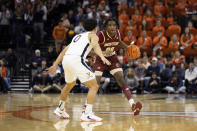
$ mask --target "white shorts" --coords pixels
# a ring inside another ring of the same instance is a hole
[[[63,59],[62,63],[64,70],[65,76],[65,80],[67,83],[71,83],[77,79],[79,79],[81,83],[83,83],[90,80],[95,79],[95,75],[91,69],[84,61],[80,56],[66,55],[65,55]]]

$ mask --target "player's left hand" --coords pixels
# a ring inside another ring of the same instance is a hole
[[[57,66],[53,65],[47,69],[47,73],[50,73],[48,74],[56,72],[56,70]]]

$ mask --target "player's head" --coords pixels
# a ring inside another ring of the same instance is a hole
[[[97,33],[97,21],[93,19],[87,19],[89,20],[85,20],[83,25],[85,30],[87,31],[91,31],[95,30]]]
[[[117,21],[115,19],[109,18],[111,19],[107,19],[104,25],[105,28],[107,32],[111,34],[111,35],[115,35],[116,33],[116,31],[119,25]]]

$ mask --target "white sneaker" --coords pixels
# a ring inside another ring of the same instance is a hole
[[[83,112],[81,117],[81,121],[86,122],[97,122],[102,121],[102,118],[99,117],[93,114],[95,113],[92,112],[87,114],[84,112]]]
[[[53,114],[61,118],[65,119],[69,119],[70,117],[66,112],[65,108],[64,110],[60,110],[60,109],[61,108],[57,107]]]
[[[94,127],[99,126],[103,124],[102,122],[81,122],[81,126],[84,130],[85,128],[85,131],[93,131]]]
[[[69,122],[68,118],[67,120],[60,120],[54,123],[53,126],[58,130],[65,130],[67,125]]]

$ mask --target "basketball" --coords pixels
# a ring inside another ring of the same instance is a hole
[[[130,59],[134,59],[139,58],[141,54],[140,51],[139,47],[135,45],[130,45],[126,50],[125,55]]]

